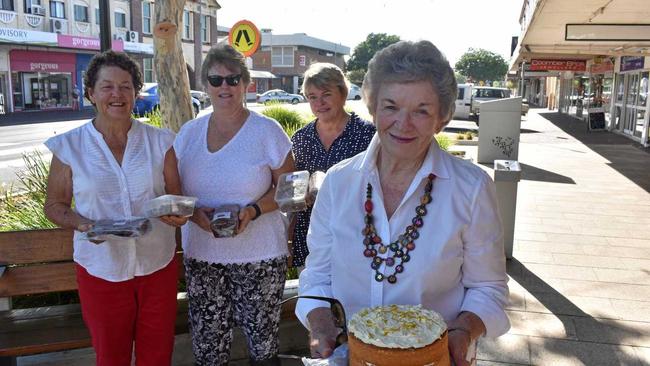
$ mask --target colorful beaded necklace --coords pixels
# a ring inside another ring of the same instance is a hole
[[[363,253],[365,257],[372,258],[370,267],[376,272],[375,280],[379,282],[386,280],[391,284],[396,283],[397,279],[396,274],[404,272],[404,264],[410,260],[410,252],[415,249],[415,241],[419,236],[418,228],[423,227],[423,218],[427,213],[426,207],[432,200],[431,193],[435,176],[434,174],[429,174],[420,203],[415,209],[416,215],[412,220],[412,225],[408,225],[405,230],[404,234],[400,235],[397,240],[387,245],[383,244],[381,238],[377,235],[373,220],[372,184],[368,183],[367,188],[367,193],[364,207],[366,213],[364,221],[366,225],[362,232],[365,237],[363,243],[365,249]],[[387,267],[394,267],[393,274],[387,276],[379,271],[379,269],[384,261]],[[377,253],[384,254],[389,250],[394,253],[386,258],[379,257]]]

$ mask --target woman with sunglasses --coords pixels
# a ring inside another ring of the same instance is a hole
[[[440,149],[434,137],[450,120],[454,111],[457,87],[453,71],[442,53],[429,41],[411,42],[401,41],[378,52],[370,62],[363,84],[364,99],[378,131],[365,152],[336,165],[329,170],[318,195],[312,214],[307,240],[310,253],[300,277],[300,295],[332,297],[340,300],[349,318],[362,308],[384,305],[421,305],[442,315],[448,326],[449,351],[456,365],[465,366],[472,357],[470,346],[481,336],[496,337],[509,330],[509,321],[504,309],[508,301],[508,292],[501,222],[498,214],[494,184],[487,174],[477,166],[453,157]],[[328,304],[310,299],[300,299],[296,308],[297,317],[310,329],[312,356],[329,357],[338,333]]]
[[[201,76],[214,109],[213,113],[189,121],[180,130],[174,144],[185,194],[198,197],[197,208],[190,222],[182,231],[185,269],[189,299],[189,318],[194,356],[198,365],[226,365],[229,360],[233,326],[241,326],[248,340],[250,360],[253,365],[278,365],[278,330],[280,315],[279,301],[282,297],[287,267],[287,242],[285,224],[274,200],[275,187],[280,174],[295,170],[290,140],[277,122],[246,108],[243,103],[251,77],[243,56],[229,45],[217,45],[209,51],[202,65]],[[240,205],[238,233],[231,238],[215,238],[210,227],[210,221],[214,208],[226,204]]]

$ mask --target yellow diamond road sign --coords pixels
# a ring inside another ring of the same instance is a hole
[[[257,50],[261,42],[261,35],[258,29],[251,21],[245,20],[241,20],[232,27],[229,34],[229,44],[247,57],[253,55]]]

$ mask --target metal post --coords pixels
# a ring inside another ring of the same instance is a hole
[[[110,0],[99,0],[100,26],[100,48],[102,52],[112,49],[111,15],[110,4]]]
[[[521,66],[521,75],[519,95],[520,96],[525,99],[524,95],[525,77],[525,61],[522,61]]]

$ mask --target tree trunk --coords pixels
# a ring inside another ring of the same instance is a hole
[[[183,124],[193,118],[193,110],[191,100],[187,70],[183,56],[181,39],[182,21],[185,0],[157,0],[154,8],[156,23],[154,34],[154,64],[158,85],[158,91],[160,98],[160,108],[163,126],[177,132]]]

